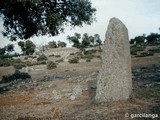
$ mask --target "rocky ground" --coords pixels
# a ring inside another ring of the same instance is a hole
[[[32,79],[25,82],[20,80],[18,80],[15,82],[0,85],[1,92],[0,97],[0,119],[3,120],[52,120],[56,119],[69,120],[112,120],[110,119],[127,120],[133,118],[132,114],[144,113],[157,114],[160,116],[160,73],[159,54],[157,54],[153,57],[137,58],[132,58],[132,64],[133,86],[133,94],[129,101],[123,101],[115,102],[98,104],[94,103],[94,98],[96,87],[96,79],[100,65],[100,59],[94,59],[90,61],[92,62],[81,61],[77,64],[70,64],[66,62],[61,63],[57,68],[52,70],[48,70],[43,66],[37,66],[38,70],[30,71],[28,72],[32,75]],[[14,69],[10,67],[11,68],[0,68],[0,71],[7,72],[8,70],[11,74]],[[155,118],[152,115],[148,120]],[[126,113],[130,115],[125,117]],[[146,120],[146,118],[141,118],[142,120]]]

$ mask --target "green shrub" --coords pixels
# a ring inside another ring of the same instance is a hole
[[[38,60],[37,65],[45,65],[46,63],[46,61],[39,61]]]
[[[0,82],[2,83],[6,83],[14,81],[20,79],[24,80],[29,79],[31,79],[31,77],[28,73],[17,71],[19,70],[15,70],[15,73],[11,75],[10,74],[8,75],[2,76],[2,80]]]
[[[98,51],[98,52],[102,52],[102,49],[101,49],[99,50]]]
[[[47,59],[47,57],[43,54],[37,58],[37,61],[46,61]]]
[[[10,61],[12,65],[15,69],[21,69],[27,65],[19,59],[11,59]]]
[[[30,64],[30,62],[28,66],[41,65],[45,65],[46,63],[46,61],[37,61],[39,62],[34,62]]]
[[[153,56],[154,54],[154,53],[150,51],[146,51],[148,52],[142,52],[139,54],[134,57],[140,57]]]
[[[156,53],[160,53],[160,47],[154,47],[148,50],[151,52]]]
[[[6,59],[0,59],[0,67],[7,67],[11,65],[11,64],[10,60]]]
[[[37,56],[32,56],[32,59],[37,58]]]
[[[55,57],[61,57],[61,55],[55,55]]]
[[[26,66],[24,63],[14,63],[13,65],[15,69],[21,69]]]
[[[56,63],[52,62],[54,61],[49,61],[47,64],[47,69],[53,69],[57,67]]]
[[[136,55],[135,57],[146,57],[144,55],[138,54],[140,55]]]
[[[75,55],[75,53],[70,53],[70,55]]]
[[[27,61],[24,63],[28,66],[33,66],[32,62],[31,61]]]
[[[83,58],[91,59],[95,56],[93,55],[90,54],[83,56]]]
[[[3,58],[0,58],[0,66],[3,67],[1,66],[6,67],[13,65],[11,66],[13,66],[17,69],[22,69],[20,68],[25,67],[25,63],[23,62],[19,59],[5,58],[1,59]]]
[[[5,58],[12,58],[12,55],[0,55],[0,58],[4,59]]]
[[[94,50],[89,50],[85,52],[86,55],[91,54],[93,54],[97,52],[97,50],[92,49]]]
[[[11,62],[12,64],[17,63],[22,63],[21,59],[11,59]]]
[[[131,55],[137,55],[137,51],[130,51]]]
[[[100,55],[96,55],[98,56],[96,57],[101,59],[101,56]]]
[[[145,47],[142,47],[138,46],[140,47],[132,46],[130,49],[130,51],[132,55],[136,55],[138,51],[143,51]]]
[[[76,52],[74,55],[81,57],[83,56],[82,52]]]
[[[154,54],[154,52],[150,51],[148,51],[147,56],[153,56]]]
[[[61,59],[54,61],[58,63],[59,63],[64,61],[62,57]]]
[[[86,62],[91,62],[91,59],[86,59]]]
[[[27,55],[25,58],[24,56],[24,60],[28,60],[28,59]]]
[[[69,61],[68,62],[72,64],[76,63],[80,62],[79,61],[78,57],[76,57],[69,59]]]
[[[48,56],[50,57],[54,57],[54,54],[50,55]]]

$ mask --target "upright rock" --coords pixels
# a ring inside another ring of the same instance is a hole
[[[95,102],[106,102],[113,101],[126,100],[130,97],[132,89],[131,69],[131,64],[130,47],[129,42],[128,31],[124,24],[118,19],[116,18],[112,18],[109,22],[108,28],[105,37],[105,42],[102,48],[102,64],[101,68],[99,72],[98,79],[96,94],[95,98]]]

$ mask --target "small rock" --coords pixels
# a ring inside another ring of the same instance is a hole
[[[59,90],[58,92],[55,90],[53,90],[52,93],[53,93],[53,97],[52,98],[56,100],[58,100],[62,98],[62,96]]]
[[[71,82],[71,81],[74,79],[70,78],[67,80]]]
[[[70,97],[70,101],[71,99],[72,101],[76,99],[77,98],[73,95],[71,95]]]
[[[72,95],[76,95],[75,96],[83,94],[82,93],[82,89],[80,85],[78,85],[73,89],[72,94]]]
[[[62,92],[69,93],[67,92],[71,92],[71,89],[63,89]]]
[[[42,99],[46,98],[44,99],[49,99],[49,94],[47,93],[40,93],[37,95],[37,98]]]

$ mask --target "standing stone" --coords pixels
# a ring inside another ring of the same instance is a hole
[[[126,100],[130,97],[132,89],[131,69],[131,64],[130,47],[129,42],[128,31],[124,24],[118,19],[116,18],[112,18],[109,22],[108,29],[105,36],[105,40],[104,44],[102,48],[102,64],[101,68],[99,72],[98,79],[96,94],[95,98],[95,102],[106,102],[113,101]]]

